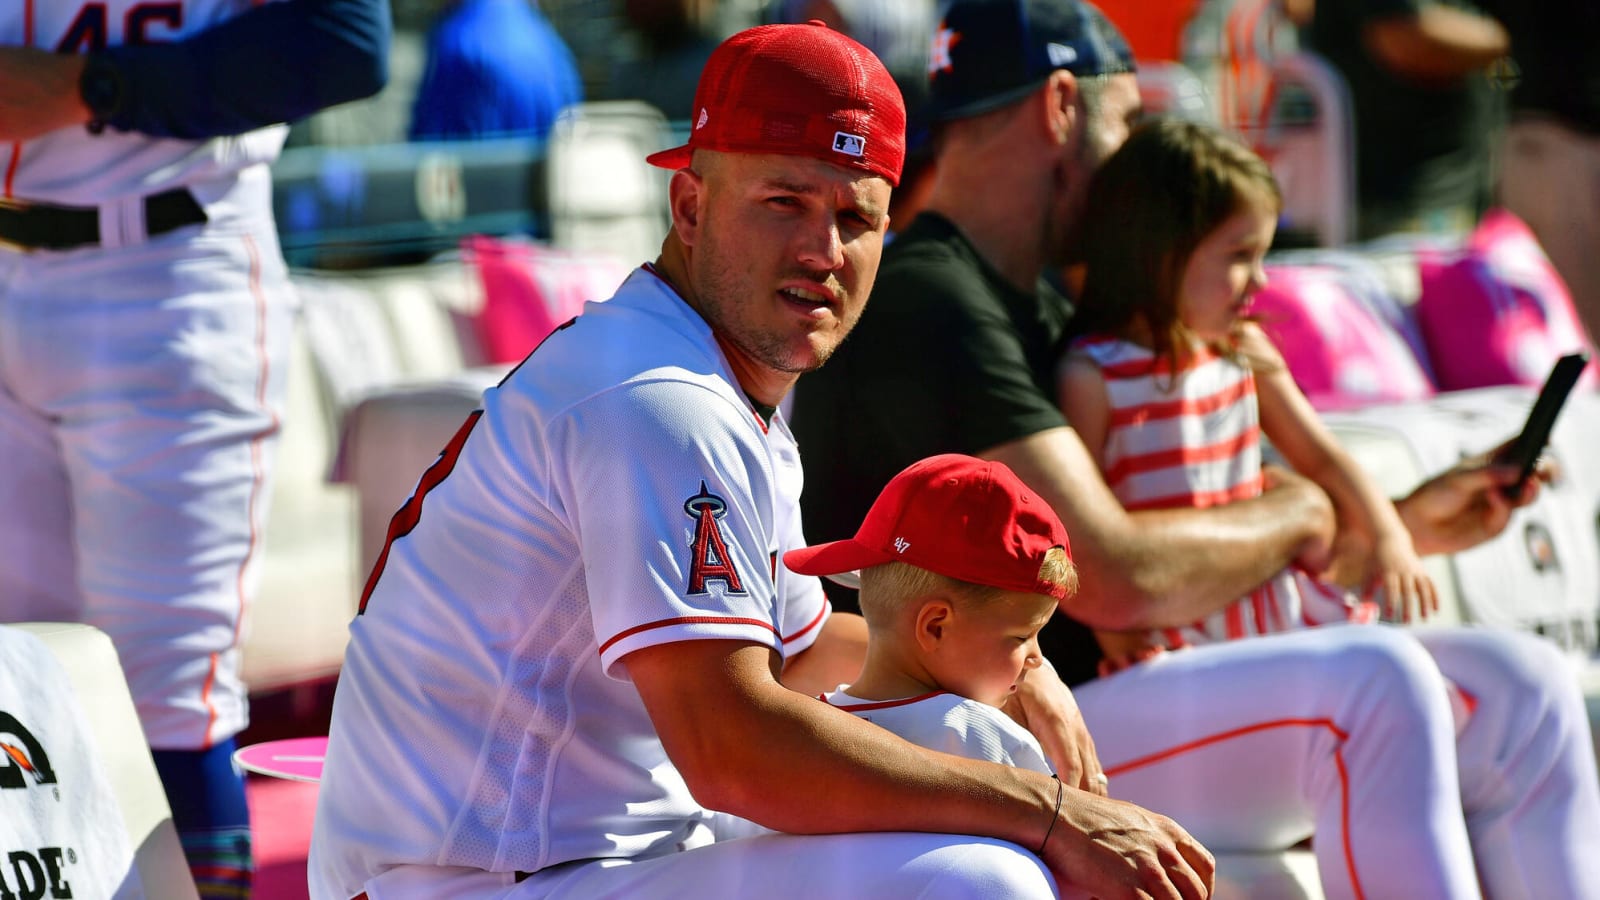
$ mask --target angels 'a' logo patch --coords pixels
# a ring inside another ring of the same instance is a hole
[[[691,556],[687,590],[688,595],[708,594],[707,584],[712,581],[721,581],[727,594],[746,594],[741,579],[729,554],[718,523],[726,513],[727,505],[723,498],[709,492],[706,483],[702,480],[699,493],[685,500],[684,510],[696,523],[691,546]]]

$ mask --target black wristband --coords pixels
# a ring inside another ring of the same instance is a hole
[[[125,82],[121,71],[102,54],[90,53],[87,58],[79,80],[80,96],[92,115],[87,127],[90,132],[97,134],[104,130],[107,123],[121,110],[125,97]]]
[[[1062,807],[1064,792],[1064,784],[1055,773],[1051,777],[1056,780],[1058,790],[1055,807],[1051,821],[1035,855],[1042,856]]]

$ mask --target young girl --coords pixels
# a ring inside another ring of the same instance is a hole
[[[1296,564],[1238,601],[1199,622],[1154,632],[1096,633],[1105,655],[1101,672],[1115,671],[1164,649],[1339,622],[1371,622],[1377,608],[1356,595],[1381,594],[1394,618],[1424,617],[1437,608],[1437,595],[1391,502],[1341,449],[1293,382],[1282,357],[1246,312],[1250,299],[1264,284],[1263,260],[1274,234],[1282,197],[1268,166],[1249,150],[1204,125],[1158,120],[1140,127],[1094,177],[1087,200],[1099,221],[1082,239],[1086,271],[1071,342],[1060,369],[1059,397],[1065,416],[1097,459],[1111,490],[1129,510],[1216,505],[1259,495],[1271,473],[1261,470],[1260,438],[1263,433],[1292,468],[1317,482],[1331,497],[1340,524],[1333,568],[1320,577]]]

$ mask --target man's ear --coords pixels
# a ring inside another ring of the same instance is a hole
[[[669,206],[673,221],[673,227],[680,241],[686,246],[693,246],[697,241],[699,225],[706,195],[706,185],[704,177],[691,168],[674,171],[669,184]]]
[[[914,631],[917,643],[920,649],[926,652],[936,649],[943,640],[953,614],[951,602],[942,597],[934,596],[922,600],[914,620]]]
[[[1060,146],[1070,142],[1075,128],[1081,127],[1078,117],[1079,110],[1078,101],[1079,87],[1075,76],[1067,70],[1057,68],[1050,76],[1042,93],[1044,99],[1042,112],[1045,130],[1055,145]]]

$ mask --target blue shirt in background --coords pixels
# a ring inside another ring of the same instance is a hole
[[[545,137],[561,109],[582,100],[582,87],[572,53],[532,0],[461,0],[448,9],[428,32],[426,65],[413,108],[409,137],[414,140],[466,139],[512,136]]]

